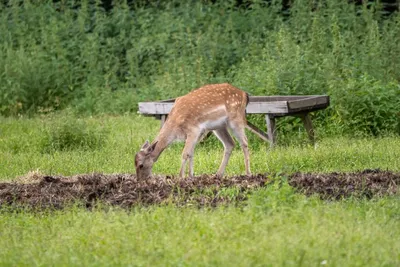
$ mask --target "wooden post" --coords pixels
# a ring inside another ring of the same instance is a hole
[[[247,129],[255,134],[263,140],[265,141],[269,141],[268,136],[267,134],[266,134],[254,125],[248,121],[247,122],[246,129],[247,127]]]
[[[161,115],[161,121],[160,119],[161,123],[160,122],[161,126],[160,124],[160,130],[162,128],[166,120],[167,116],[168,115],[163,114],[165,115]]]
[[[268,113],[265,117],[267,126],[267,133],[270,144],[271,148],[272,147],[275,145],[276,141],[276,134],[275,123],[275,119],[272,115],[268,115]]]
[[[199,140],[199,143],[202,143],[208,138],[212,135],[212,131],[207,131],[203,133]]]
[[[315,139],[314,132],[311,119],[308,112],[304,114],[300,115],[301,118],[310,140],[313,145],[315,144]]]

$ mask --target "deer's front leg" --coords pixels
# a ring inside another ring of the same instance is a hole
[[[184,177],[185,173],[187,159],[188,158],[184,156],[186,155],[182,155],[182,161],[180,171],[179,177],[182,178]]]
[[[186,141],[185,146],[182,153],[182,160],[180,172],[180,177],[183,178],[185,174],[186,166],[187,161],[189,160],[189,176],[192,177],[194,173],[193,166],[193,161],[194,149],[198,139],[199,135],[192,135],[187,137]]]
[[[194,157],[194,152],[193,154],[189,159],[189,177],[193,177],[194,175],[194,159],[193,161]]]

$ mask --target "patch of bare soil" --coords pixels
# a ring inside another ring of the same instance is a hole
[[[289,184],[307,195],[317,194],[326,199],[339,199],[352,196],[370,198],[376,196],[394,195],[400,193],[400,173],[395,173],[388,171],[378,170],[365,170],[360,172],[344,173],[336,173],[338,172],[324,174],[302,173],[296,173],[292,175],[289,180]]]
[[[218,204],[247,199],[247,194],[251,189],[266,186],[271,180],[267,175],[237,176],[220,178],[215,176],[203,175],[192,178],[180,179],[168,176],[156,176],[146,181],[137,181],[135,175],[129,174],[86,174],[69,177],[55,176],[48,176],[35,174],[35,180],[23,179],[18,182],[0,183],[0,206],[26,206],[34,208],[61,208],[70,203],[78,201],[91,208],[97,201],[126,208],[138,205],[146,205],[172,202],[181,205],[192,204],[213,206]],[[324,174],[298,173],[288,176],[289,184],[306,195],[317,194],[326,199],[338,199],[352,195],[371,197],[398,194],[400,182],[400,173],[393,173],[388,171],[372,170],[367,170],[362,172],[348,173],[334,173]],[[233,193],[227,193],[226,189],[233,189]]]

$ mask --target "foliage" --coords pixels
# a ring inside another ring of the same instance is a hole
[[[87,122],[81,119],[72,117],[66,117],[54,121],[48,125],[40,144],[41,147],[41,151],[47,153],[57,151],[65,151],[78,149],[85,150],[89,150],[100,149],[105,143],[107,136],[107,131],[101,127],[88,126]]]
[[[332,106],[325,112],[317,112],[316,122],[322,125],[327,133],[339,134],[353,132],[363,135],[377,135],[388,132],[399,133],[399,111],[400,51],[400,16],[397,12],[390,16],[382,15],[379,2],[357,6],[345,0],[313,1],[302,0],[294,1],[288,14],[281,13],[282,1],[272,1],[267,5],[261,1],[249,2],[247,6],[236,6],[234,1],[161,1],[154,5],[150,4],[130,6],[124,1],[115,1],[114,6],[110,11],[105,11],[98,1],[36,1],[10,1],[9,6],[0,6],[0,33],[0,114],[7,115],[46,113],[70,107],[82,114],[112,113],[117,114],[136,111],[138,101],[162,99],[176,97],[206,83],[229,82],[253,94],[261,95],[278,94],[330,94]]]

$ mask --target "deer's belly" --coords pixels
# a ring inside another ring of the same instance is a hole
[[[226,126],[227,121],[227,117],[225,116],[223,117],[219,117],[221,118],[211,120],[207,120],[201,123],[200,126],[201,130],[216,130],[221,128],[225,128]]]

